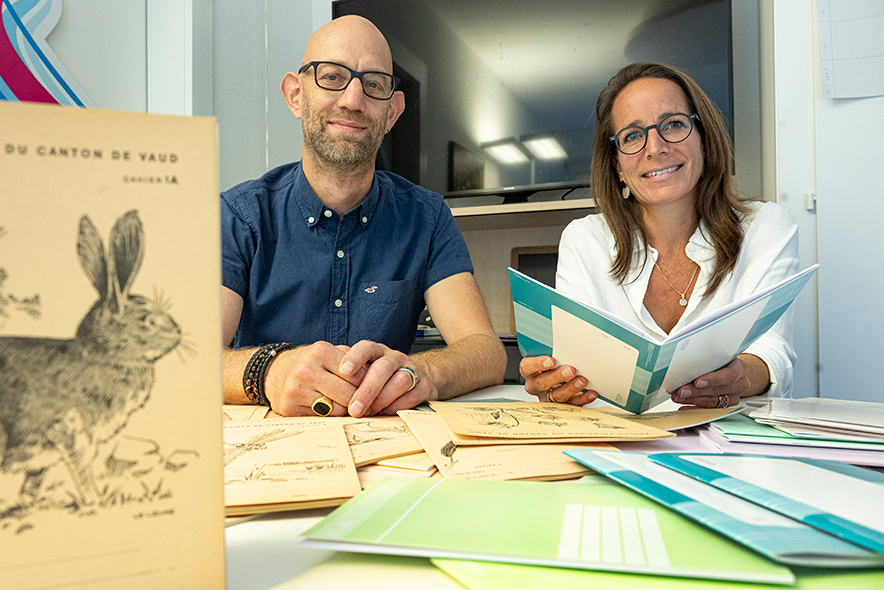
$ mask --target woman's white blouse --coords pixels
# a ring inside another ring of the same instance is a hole
[[[741,220],[744,236],[742,248],[735,268],[710,298],[701,297],[714,269],[715,255],[714,247],[704,237],[705,224],[701,224],[691,237],[685,250],[687,256],[700,266],[698,278],[687,306],[673,332],[729,303],[746,297],[763,288],[781,281],[798,273],[798,226],[788,211],[773,203],[748,202],[750,212]],[[641,244],[636,247],[629,279],[621,286],[609,277],[615,250],[613,236],[601,215],[590,215],[570,223],[563,232],[559,246],[556,288],[568,296],[604,309],[662,340],[668,335],[656,323],[643,304],[653,266],[651,258],[641,269]],[[790,397],[796,356],[792,343],[792,326],[794,310],[791,306],[777,323],[745,351],[761,358],[768,366],[772,383],[766,395],[776,397]],[[656,260],[657,251],[649,246],[649,256]]]

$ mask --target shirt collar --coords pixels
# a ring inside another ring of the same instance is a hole
[[[708,239],[708,230],[705,222],[701,220],[698,227],[689,239],[686,251],[687,256],[695,261],[702,267],[708,264],[714,264],[715,252],[714,246]]]
[[[359,222],[364,226],[369,224],[377,208],[378,203],[380,199],[380,179],[379,174],[375,173],[371,189],[366,197],[357,209],[359,214]]]
[[[325,210],[329,209],[317,196],[304,175],[303,168],[299,162],[294,172],[294,197],[301,215],[308,227],[312,227],[318,223]],[[378,174],[375,174],[371,189],[364,200],[348,214],[353,213],[359,215],[359,222],[364,226],[370,222],[378,203],[380,194]]]
[[[640,269],[636,266],[642,259],[644,245],[637,234],[633,252],[633,265],[629,276],[623,287],[633,311],[662,339],[668,335],[659,327],[644,307],[644,300],[657,252],[653,247],[647,246],[647,256],[644,267]],[[685,251],[688,257],[699,265],[700,269],[696,278],[693,293],[682,317],[686,317],[702,301],[699,295],[704,292],[709,278],[714,269],[715,257],[715,249],[706,237],[708,233],[705,223],[701,220],[699,225],[689,239]],[[678,329],[682,323],[681,319],[674,329]]]

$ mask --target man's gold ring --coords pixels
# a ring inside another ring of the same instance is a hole
[[[318,416],[327,417],[332,413],[333,408],[333,404],[332,400],[325,396],[321,396],[315,400],[311,406],[313,412]]]
[[[554,399],[552,398],[550,389],[549,391],[548,389],[546,392],[546,398],[547,402],[554,403],[559,403]]]
[[[406,372],[411,378],[412,382],[410,386],[407,391],[411,391],[415,388],[419,381],[419,377],[417,373],[413,368],[404,366],[397,369],[397,373],[399,371]]]

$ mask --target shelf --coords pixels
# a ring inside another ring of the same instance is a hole
[[[542,201],[476,206],[451,207],[452,214],[456,217],[465,217],[537,212],[595,208],[595,201],[591,198],[583,198],[579,199]]]

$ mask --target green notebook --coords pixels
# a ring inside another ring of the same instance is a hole
[[[612,572],[594,572],[557,568],[433,558],[432,563],[468,590],[534,590],[540,588],[553,588],[557,590],[599,590],[606,589],[645,590],[745,590],[762,588],[761,586],[722,580],[683,579]],[[847,573],[842,571],[797,570],[796,583],[791,588],[795,590],[829,590],[838,589],[861,590],[879,590],[884,587],[884,571],[878,570]]]
[[[303,534],[303,546],[353,552],[453,558],[558,567],[791,585],[795,580],[791,571],[626,488],[601,477],[591,477],[578,483],[565,483],[436,479],[389,478],[363,491]]]

